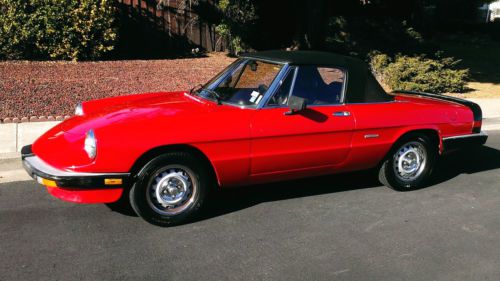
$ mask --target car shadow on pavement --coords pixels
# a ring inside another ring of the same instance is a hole
[[[291,181],[221,190],[216,195],[211,198],[209,206],[197,220],[202,220],[211,218],[241,210],[265,202],[276,201],[332,193],[382,186],[378,179],[378,170],[368,170],[357,172],[297,180]],[[452,179],[462,174],[471,174],[489,170],[500,169],[500,150],[485,146],[463,151],[457,151],[443,156],[437,164],[432,177],[425,189],[433,186]]]
[[[472,148],[461,151],[457,151],[443,156],[437,164],[434,170],[433,176],[429,184],[429,186],[438,184],[449,180],[461,174],[472,174],[484,171],[494,170],[500,168],[500,150],[486,146],[482,146],[480,147]]]
[[[301,179],[292,181],[288,181],[257,185],[228,188],[210,192],[210,197],[205,208],[202,213],[195,221],[203,220],[245,209],[260,203],[270,201],[275,201],[338,192],[380,186],[374,171],[370,170],[350,173]],[[118,202],[106,204],[108,208],[123,215],[130,216],[137,216],[128,202],[128,194],[124,194]]]
[[[356,172],[332,175],[290,181],[223,189],[212,193],[205,209],[199,217],[192,222],[199,221],[220,216],[245,209],[261,203],[296,198],[320,195],[381,186],[377,174],[377,169]],[[471,174],[500,168],[500,150],[484,146],[470,150],[453,152],[442,157],[435,168],[433,176],[426,188],[452,179],[461,174]],[[128,202],[119,202],[107,205],[112,210],[128,216],[136,216]]]
[[[370,170],[351,173],[302,179],[291,181],[231,188],[224,189],[211,194],[211,197],[206,208],[196,221],[207,219],[230,213],[251,207],[260,203],[327,194],[359,189],[369,188],[381,186],[374,171]]]

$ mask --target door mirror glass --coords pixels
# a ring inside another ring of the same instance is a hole
[[[289,111],[284,114],[289,115],[291,115],[299,112],[304,110],[307,106],[306,103],[306,99],[304,98],[293,95],[292,94],[289,98],[288,104],[290,111]]]

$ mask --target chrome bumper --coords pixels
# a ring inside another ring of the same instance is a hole
[[[24,168],[30,176],[39,182],[43,184],[43,179],[53,181],[57,184],[57,187],[76,188],[81,188],[88,189],[99,188],[122,187],[130,183],[130,173],[94,173],[72,172],[58,169],[50,165],[31,152],[31,146],[23,147],[22,154],[22,160]],[[119,185],[115,184],[120,181]]]
[[[479,133],[470,134],[443,138],[443,146],[445,151],[453,150],[482,145],[486,143],[488,136],[487,132],[482,131]]]

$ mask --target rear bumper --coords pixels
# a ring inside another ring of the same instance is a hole
[[[22,157],[23,167],[31,177],[41,184],[46,186],[49,193],[63,200],[78,203],[108,203],[117,201],[121,196],[124,187],[130,184],[130,173],[85,173],[66,171],[55,168],[42,160],[31,151],[31,146],[27,146],[22,149]]]
[[[451,137],[443,138],[443,146],[445,151],[451,151],[461,149],[468,147],[479,146],[485,144],[487,140],[488,136],[486,132],[482,131],[480,133],[476,133],[472,134],[456,136]]]

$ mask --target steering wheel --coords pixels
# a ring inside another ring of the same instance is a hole
[[[260,94],[264,94],[268,89],[268,87],[264,84],[260,84],[258,87],[258,91]]]
[[[276,105],[286,105],[288,101],[288,95],[286,94],[287,93],[283,94],[282,89],[280,89],[273,95],[272,96],[270,100],[270,103]]]

